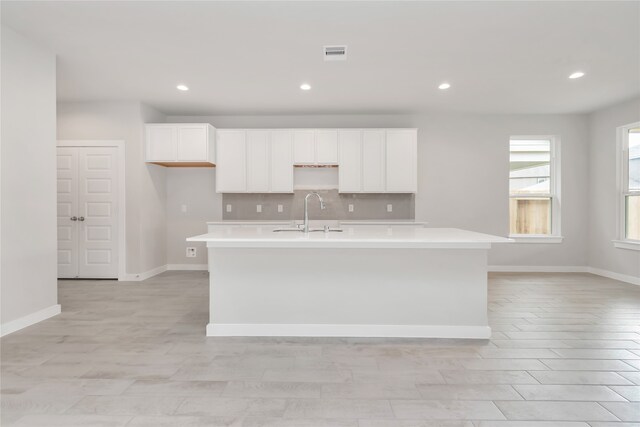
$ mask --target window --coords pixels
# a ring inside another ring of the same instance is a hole
[[[509,213],[509,235],[516,238],[538,238],[544,241],[552,237],[559,238],[560,219],[559,214],[559,176],[558,172],[559,162],[559,138],[551,136],[515,136],[510,138]]]
[[[621,167],[621,195],[620,199],[621,209],[621,225],[620,230],[621,240],[631,243],[636,243],[640,244],[640,122],[620,128],[621,143],[622,162]]]

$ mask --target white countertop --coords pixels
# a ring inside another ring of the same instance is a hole
[[[452,228],[423,228],[400,226],[372,226],[342,227],[343,232],[313,232],[307,233],[291,231],[273,232],[277,225],[257,225],[241,227],[221,227],[209,233],[188,238],[187,241],[207,243],[207,247],[218,248],[368,248],[427,248],[436,249],[453,248],[486,249],[490,248],[492,243],[505,243],[513,241],[507,238]]]

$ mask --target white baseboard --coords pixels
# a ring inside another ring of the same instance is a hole
[[[588,267],[584,266],[511,266],[507,265],[505,266],[488,266],[488,271],[493,272],[545,272],[568,273],[573,273],[588,272]]]
[[[121,281],[142,281],[157,275],[166,271],[167,271],[167,265],[164,265],[145,272],[136,274],[128,274],[124,277],[119,277],[118,280]]]
[[[491,272],[538,272],[561,273],[589,273],[636,285],[640,285],[640,277],[635,277],[597,268],[584,266],[489,266],[488,269]]]
[[[592,274],[593,274],[632,284],[636,285],[640,285],[640,277],[636,277],[622,274],[606,270],[596,268],[592,267],[588,267],[587,271]]]
[[[174,271],[172,270],[194,271],[204,271],[208,270],[208,265],[206,264],[167,264],[167,270]]]
[[[61,305],[57,304],[46,308],[6,323],[0,326],[0,336],[4,336],[40,322],[61,313]]]
[[[297,337],[377,337],[381,338],[388,337],[411,338],[454,338],[477,339],[489,339],[491,335],[491,328],[486,326],[428,325],[393,325],[305,324],[216,324],[208,323],[206,331],[207,336],[252,336]]]

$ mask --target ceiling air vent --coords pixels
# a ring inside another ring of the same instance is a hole
[[[346,44],[341,46],[324,46],[323,53],[324,61],[342,61],[346,60],[347,56],[347,48]]]

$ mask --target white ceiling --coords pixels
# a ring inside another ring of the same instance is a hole
[[[116,2],[1,2],[2,23],[58,53],[58,100],[141,100],[169,114],[393,113],[425,111],[455,111],[493,113],[564,113],[587,112],[640,95],[640,2],[588,1],[550,2],[361,2]],[[348,44],[348,62],[323,62],[322,45]],[[567,76],[578,69],[587,73],[582,79],[569,80]],[[192,90],[182,93],[174,88],[179,83],[186,83]],[[304,92],[298,88],[303,81],[312,84],[312,91]],[[453,86],[445,92],[436,88],[444,80]]]

